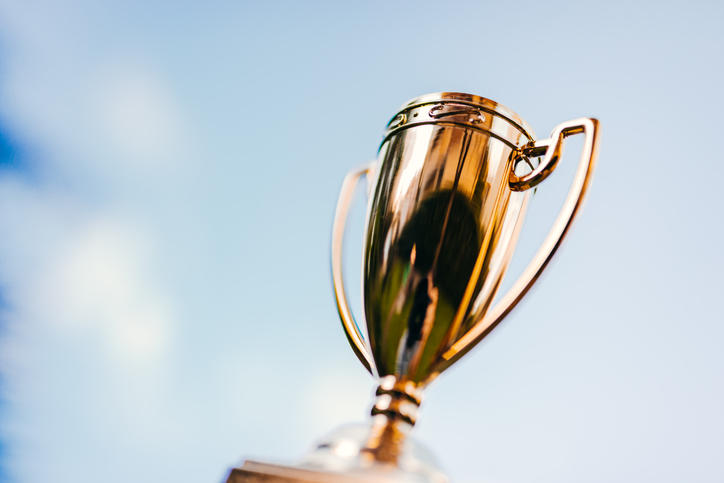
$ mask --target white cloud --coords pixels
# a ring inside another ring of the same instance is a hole
[[[167,339],[169,313],[168,304],[151,281],[153,277],[144,267],[148,266],[151,260],[148,246],[141,233],[112,219],[108,220],[101,219],[88,222],[66,243],[45,280],[46,298],[55,301],[64,323],[75,324],[96,324],[103,327],[109,345],[117,354],[129,359],[157,357]],[[61,292],[56,287],[64,287]]]
[[[131,441],[139,445],[158,444],[159,428],[173,426],[165,417],[166,388],[163,383],[169,346],[173,338],[173,308],[154,268],[154,250],[151,234],[128,218],[109,211],[91,209],[81,201],[52,189],[32,187],[16,178],[5,176],[0,182],[0,231],[6,235],[0,238],[0,280],[7,305],[3,318],[7,325],[0,341],[0,356],[7,407],[3,422],[3,437],[11,449],[10,472],[21,481],[41,481],[57,473],[75,472],[75,481],[84,481],[77,465],[99,432],[123,445]],[[105,458],[111,453],[102,446],[96,449]],[[42,454],[43,465],[38,465],[33,454]]]
[[[61,326],[73,330],[86,330],[90,327],[96,327],[110,353],[128,362],[160,357],[170,336],[168,332],[172,310],[169,300],[154,271],[152,235],[132,220],[111,211],[105,212],[92,209],[78,200],[58,192],[31,187],[16,179],[6,177],[0,184],[0,229],[5,235],[0,242],[0,276],[9,306],[16,316],[25,317],[40,330],[48,326]]]
[[[178,311],[161,269],[159,247],[169,240],[156,223],[163,214],[152,211],[158,200],[184,189],[181,176],[192,163],[184,113],[167,80],[139,55],[105,56],[94,61],[84,56],[78,46],[84,43],[83,25],[69,23],[59,32],[59,23],[50,21],[45,29],[35,28],[35,16],[17,8],[7,11],[3,20],[13,53],[3,61],[2,116],[28,147],[32,173],[0,172],[0,286],[5,304],[0,345],[4,405],[0,437],[9,449],[8,470],[17,481],[92,481],[110,468],[117,469],[108,481],[136,479],[144,460],[184,433],[170,395],[169,359],[173,356]],[[160,477],[161,466],[147,473]],[[123,459],[136,458],[130,469]]]
[[[92,110],[91,117],[99,121],[99,132],[108,143],[105,148],[116,152],[135,168],[158,167],[163,164],[178,160],[187,146],[182,119],[182,112],[160,77],[152,68],[133,62],[118,61],[101,69],[93,78]]]

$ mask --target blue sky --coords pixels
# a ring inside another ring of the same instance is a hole
[[[724,327],[719,305],[723,257],[720,132],[724,6],[717,2],[490,2],[370,2],[348,5],[338,2],[122,2],[32,2],[2,2],[0,17],[0,284],[3,304],[0,339],[2,472],[7,481],[126,481],[219,481],[232,464],[246,457],[286,462],[298,460],[318,437],[344,422],[365,420],[373,385],[347,346],[337,320],[330,287],[328,255],[332,213],[343,174],[374,157],[386,121],[404,101],[424,93],[445,90],[477,93],[501,102],[525,118],[542,138],[558,123],[579,116],[598,116],[602,124],[600,162],[588,202],[561,254],[519,308],[484,343],[430,387],[415,435],[432,449],[455,482],[567,481],[718,482],[724,478],[720,457],[724,448],[724,357],[720,348]],[[542,239],[564,196],[581,145],[573,141],[555,174],[541,186],[532,203],[511,273],[520,269]],[[356,267],[363,208],[357,206],[350,229],[349,267]]]

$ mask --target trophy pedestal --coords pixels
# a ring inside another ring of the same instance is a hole
[[[376,481],[366,478],[346,475],[336,472],[321,472],[297,467],[283,466],[247,460],[240,468],[232,469],[225,483],[307,483],[311,482],[328,483],[367,483],[371,481]]]
[[[320,470],[294,466],[285,466],[247,460],[241,467],[232,469],[225,483],[359,483],[428,483],[447,482],[446,477],[428,478],[417,474],[408,474],[397,469],[387,469],[344,472]]]
[[[320,439],[312,450],[297,464],[289,466],[246,460],[241,467],[232,469],[225,483],[307,483],[311,482],[332,483],[448,483],[448,479],[438,468],[432,455],[422,445],[411,439],[405,442],[397,462],[387,463],[372,460],[362,454],[370,431],[369,424],[349,424],[336,430]]]

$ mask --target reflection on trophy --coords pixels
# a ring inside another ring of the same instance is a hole
[[[559,124],[548,139],[537,140],[529,126],[516,114],[492,100],[469,94],[438,92],[409,101],[387,125],[377,161],[348,175],[344,180],[334,222],[332,241],[332,267],[335,297],[344,329],[353,351],[378,383],[369,426],[344,428],[322,440],[302,464],[293,468],[249,462],[232,473],[228,481],[448,481],[427,452],[407,436],[416,422],[424,388],[489,334],[526,294],[553,256],[581,206],[591,178],[596,156],[598,121],[587,117]],[[515,248],[532,188],[542,182],[557,166],[566,136],[584,134],[581,158],[568,197],[543,244],[513,286],[493,304]],[[364,239],[362,272],[364,313],[355,319],[350,309],[343,282],[342,257],[344,226],[355,187],[362,178],[367,177],[369,198]]]

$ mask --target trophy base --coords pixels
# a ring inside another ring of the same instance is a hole
[[[381,463],[362,456],[363,448],[369,434],[370,426],[361,424],[344,426],[321,439],[299,465],[291,466],[278,465],[248,460],[240,467],[232,470],[225,483],[304,483],[313,482],[368,483],[372,482],[385,483],[448,483],[448,479],[438,468],[431,454],[420,444],[411,439],[405,442],[404,449],[396,464]]]
[[[327,483],[363,483],[374,481],[370,479],[346,475],[336,472],[321,472],[298,467],[283,466],[247,460],[240,468],[232,469],[225,483],[308,483],[312,482]]]

